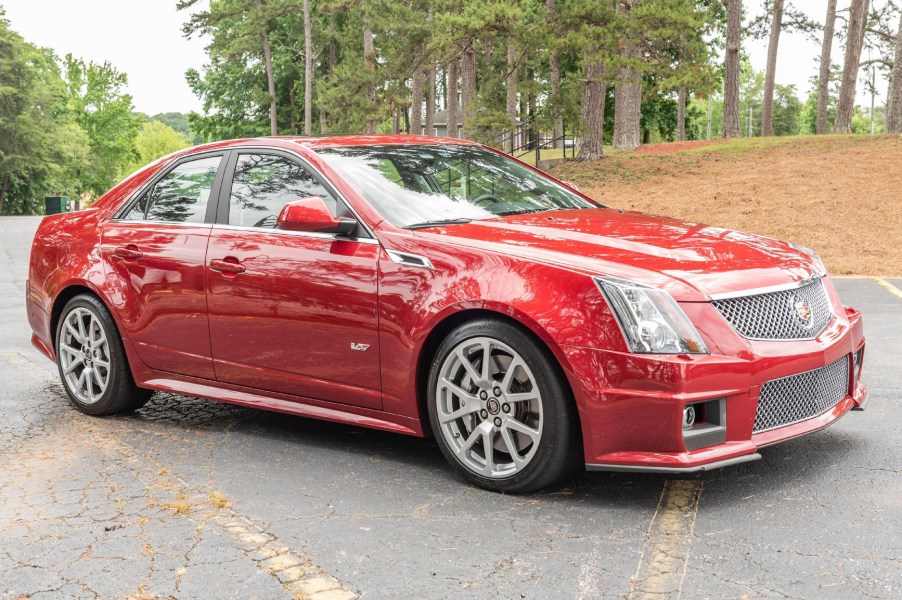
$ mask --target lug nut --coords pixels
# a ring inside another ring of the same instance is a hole
[[[480,415],[483,419],[487,418],[488,414],[486,410],[485,411],[484,409],[480,411]]]
[[[509,404],[505,403],[504,403],[502,407],[502,411],[505,413],[509,413],[511,408]]]
[[[487,392],[485,390],[481,390],[479,395],[482,400],[486,400],[488,396]]]
[[[502,423],[502,420],[498,417],[497,416],[494,420],[494,423],[496,427],[500,427]]]
[[[501,391],[500,387],[496,386],[493,389],[493,393],[496,397],[501,395]]]

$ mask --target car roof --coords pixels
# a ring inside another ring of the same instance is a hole
[[[267,136],[219,141],[201,145],[181,151],[180,155],[209,150],[252,145],[265,145],[274,141],[285,143],[295,143],[315,151],[320,148],[359,146],[396,145],[433,145],[444,144],[467,145],[479,145],[466,139],[402,134],[366,134],[364,135],[306,136]]]

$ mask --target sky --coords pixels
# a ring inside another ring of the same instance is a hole
[[[176,0],[0,0],[13,29],[34,45],[51,48],[61,57],[68,53],[86,60],[101,63],[107,61],[128,76],[128,92],[132,95],[136,110],[151,115],[163,112],[179,112],[200,111],[202,106],[185,81],[185,71],[190,68],[200,69],[206,61],[205,42],[197,39],[185,40],[180,29],[188,14],[176,10]]]
[[[176,0],[0,0],[13,29],[30,42],[53,49],[60,56],[70,53],[83,59],[98,62],[108,61],[129,77],[128,91],[132,94],[136,110],[152,115],[163,112],[201,111],[201,103],[185,82],[184,72],[189,68],[200,69],[206,61],[203,39],[186,40],[181,33],[181,27],[188,14],[176,10]],[[799,33],[793,34],[784,33],[780,39],[776,78],[778,84],[795,84],[799,96],[804,99],[810,88],[809,78],[817,73],[821,44]],[[768,40],[745,39],[742,46],[756,70],[765,70]],[[793,4],[819,22],[823,22],[826,3],[822,0],[793,0]],[[833,45],[832,61],[841,64],[845,46],[836,38]],[[871,98],[860,81],[857,87],[857,103],[868,106]],[[878,82],[877,105],[885,101],[886,83]],[[847,8],[850,0],[839,0],[839,9]],[[753,1],[746,5],[759,9],[763,2]]]

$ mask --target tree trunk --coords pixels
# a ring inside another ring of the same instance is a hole
[[[417,66],[413,73],[413,79],[411,87],[410,122],[410,129],[409,133],[416,135],[422,135],[422,129],[423,89],[423,70],[421,66]]]
[[[642,75],[633,65],[625,65],[618,68],[618,77],[615,86],[615,106],[613,148],[620,150],[631,150],[637,148],[641,142],[641,131],[640,123],[641,115]],[[626,39],[623,44],[622,57],[628,61],[636,61],[642,54],[634,39]],[[618,2],[617,9],[619,13],[628,13],[631,8],[637,4],[639,0],[632,0],[632,2]]]
[[[824,34],[822,45],[818,83],[817,109],[816,134],[825,134],[829,132],[828,126],[829,88],[830,81],[832,45],[835,25],[837,0],[828,0],[827,14],[825,19]]]
[[[427,84],[425,118],[424,131],[425,135],[434,135],[434,120],[436,101],[436,69],[434,64],[430,60],[430,64],[427,71]]]
[[[507,47],[507,67],[506,90],[506,113],[511,127],[509,137],[505,145],[504,150],[508,152],[512,152],[514,147],[514,136],[516,135],[517,123],[517,64],[516,47],[510,42]]]
[[[398,106],[393,106],[392,111],[392,134],[396,135],[400,133],[400,110]]]
[[[863,31],[868,9],[868,0],[852,0],[851,6],[842,80],[833,131],[837,133],[851,133],[851,121],[854,105],[860,57],[863,40]]]
[[[561,77],[559,56],[556,49],[552,48],[549,57],[549,74],[552,99],[556,107],[558,103],[558,96],[560,92],[560,83]],[[553,148],[557,149],[563,145],[559,140],[563,135],[563,120],[560,116],[555,115],[553,123],[552,136],[554,140],[553,144]],[[546,7],[548,14],[548,20],[553,22],[555,18],[555,0],[546,0]]]
[[[709,93],[707,100],[707,112],[706,135],[706,139],[712,139],[712,124],[713,102],[713,98]]]
[[[676,135],[677,141],[681,142],[686,140],[686,132],[685,128],[686,114],[686,102],[687,92],[685,86],[681,86],[678,90],[677,123],[677,128]]]
[[[272,59],[268,31],[268,22],[264,19],[261,25],[261,29],[260,33],[263,53],[264,57],[264,63],[267,80],[269,100],[270,100],[270,125],[271,129],[270,134],[274,136],[278,135],[277,118],[277,109]],[[262,20],[263,5],[262,0],[255,0],[256,7],[259,15]]]
[[[902,133],[902,15],[900,15],[899,25],[895,45],[895,55],[893,68],[891,74],[891,86],[887,101],[887,120],[886,131],[889,133]]]
[[[772,12],[772,22],[768,49],[763,102],[761,136],[773,136],[773,107],[776,65],[779,39],[782,28],[783,6],[783,0],[774,0]]]
[[[448,70],[447,103],[447,137],[458,138],[458,71],[458,59],[456,57],[451,60]]]
[[[0,186],[0,215],[2,215],[5,202],[6,193],[8,188],[9,180],[9,173],[4,173],[2,186]]]
[[[463,52],[461,64],[461,100],[463,116],[463,126],[461,138],[470,139],[473,134],[475,110],[476,82],[477,61],[476,52],[472,44]]]
[[[367,26],[363,26],[363,39],[364,61],[365,67],[370,73],[371,81],[366,84],[366,98],[369,109],[370,116],[367,121],[366,133],[372,134],[376,133],[376,123],[375,114],[376,110],[375,101],[375,86],[373,81],[375,68],[375,51],[372,30]]]
[[[599,62],[590,64],[587,69],[586,78],[586,86],[583,94],[581,114],[582,124],[582,132],[580,138],[578,161],[594,161],[603,157],[603,138],[605,99],[607,88],[605,78],[606,74],[604,64]]]
[[[303,0],[303,7],[304,30],[305,42],[305,81],[304,134],[308,136],[312,134],[312,96],[313,64],[312,24],[310,16],[310,0]]]
[[[741,0],[728,0],[728,10],[726,42],[724,86],[724,106],[723,110],[724,116],[723,137],[728,138],[741,136],[739,112],[739,98],[740,40],[741,19],[742,5]]]

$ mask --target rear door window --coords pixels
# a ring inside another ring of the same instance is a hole
[[[139,200],[125,216],[124,219],[176,223],[204,223],[212,189],[222,157],[215,156],[193,160],[179,164],[165,175],[147,192]]]

